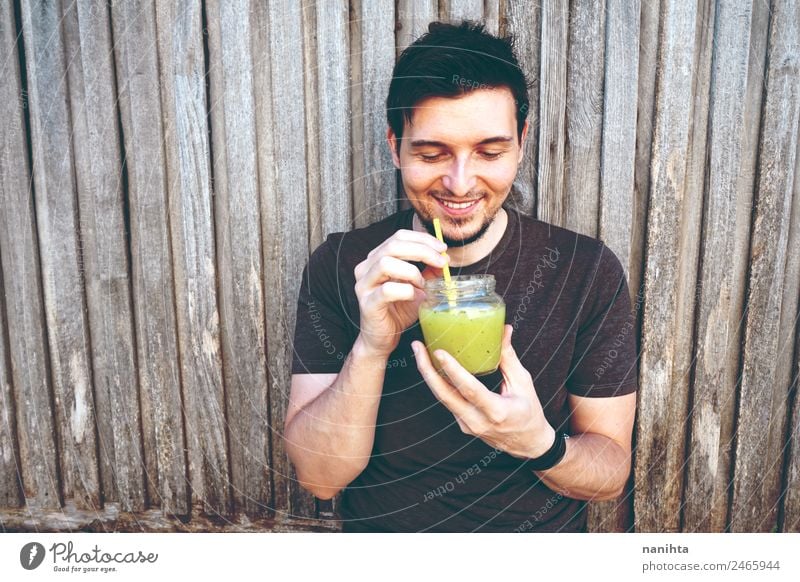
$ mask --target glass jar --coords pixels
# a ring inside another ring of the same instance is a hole
[[[434,365],[441,371],[438,360],[433,355],[434,350],[443,349],[454,357],[466,370],[477,376],[489,374],[497,370],[499,364],[506,308],[503,299],[495,293],[495,280],[493,274],[452,276],[448,287],[443,278],[427,280],[425,284],[426,299],[419,308],[419,319],[425,343]]]

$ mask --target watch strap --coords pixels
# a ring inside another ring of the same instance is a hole
[[[553,444],[548,451],[538,457],[529,459],[523,462],[523,466],[534,471],[543,471],[551,468],[558,464],[563,458],[566,452],[566,441],[570,436],[565,432],[562,431],[557,433]]]

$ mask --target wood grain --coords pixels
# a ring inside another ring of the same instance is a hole
[[[269,476],[269,421],[265,342],[265,318],[260,224],[253,70],[252,59],[251,2],[247,0],[227,1],[210,0],[206,3],[209,27],[208,39],[210,84],[209,103],[212,124],[216,247],[219,275],[220,319],[232,496],[234,506],[249,515],[263,514],[272,506],[271,484]]]
[[[570,6],[567,59],[565,126],[566,132],[564,158],[564,224],[567,228],[593,237],[597,237],[599,206],[602,132],[603,126],[605,31],[605,0],[572,0]]]
[[[351,93],[353,154],[352,158],[354,219],[356,227],[366,226],[383,218],[396,210],[397,188],[395,182],[395,169],[386,139],[387,126],[385,104],[395,59],[394,39],[395,29],[395,6],[392,0],[355,0],[351,3],[350,22],[351,54]]]
[[[797,303],[784,305],[786,278],[791,272],[787,267],[791,201],[800,117],[800,2],[788,1],[772,6],[766,91],[762,121],[758,181],[750,254],[748,304],[742,361],[742,375],[738,408],[735,465],[729,527],[733,531],[772,531],[776,529],[782,465],[786,447],[787,394],[784,372],[777,367],[788,363],[780,354],[786,343],[786,318],[796,313]],[[774,162],[782,159],[780,167]]]
[[[62,21],[66,40],[67,68],[80,222],[80,230],[92,353],[94,395],[99,443],[99,461],[104,500],[119,502],[127,512],[145,508],[144,465],[131,300],[131,292],[123,201],[122,168],[116,104],[117,100],[108,8],[88,0],[81,0],[69,5]]]
[[[512,203],[517,210],[529,215],[536,216],[537,204],[539,149],[539,104],[540,82],[541,8],[539,2],[506,2],[504,20],[505,26],[501,33],[513,35],[515,52],[529,84],[529,103],[527,119],[529,127],[526,139],[523,145],[524,151],[523,158],[514,182]]]
[[[434,0],[397,0],[396,18],[397,22],[395,39],[397,56],[417,38],[426,32],[430,22],[438,20],[438,2]]]
[[[677,362],[686,351],[684,324],[685,310],[680,293],[682,272],[683,241],[687,239],[684,196],[684,188],[690,151],[689,136],[690,116],[686,114],[686,103],[691,101],[695,42],[696,7],[688,3],[666,0],[661,7],[661,44],[658,59],[657,87],[651,166],[643,331],[637,428],[638,439],[635,463],[635,526],[638,531],[678,531],[679,524],[684,434],[686,421],[686,392]]]
[[[167,173],[160,96],[154,3],[149,0],[112,3],[111,12],[121,129],[124,140],[127,193],[130,217],[130,246],[136,345],[138,366],[148,505],[159,507],[168,514],[188,515],[190,508],[180,377],[177,322],[168,213]]]
[[[484,10],[484,0],[440,0],[439,5],[440,16],[441,20],[455,24],[459,24],[462,20],[480,21],[482,19]]]
[[[302,12],[294,3],[286,0],[263,6],[260,2],[254,5],[254,44],[253,49],[259,184],[263,241],[267,358],[269,385],[269,424],[273,489],[273,508],[277,515],[315,517],[314,497],[300,487],[281,438],[288,403],[292,346],[286,339],[293,335],[297,296],[302,270],[308,256],[308,193],[305,141],[296,137],[306,135],[303,74]]]
[[[156,4],[156,24],[168,190],[170,230],[173,259],[187,451],[192,500],[202,503],[208,513],[227,514],[231,512],[230,475],[227,443],[216,283],[217,273],[215,248],[205,78],[205,60],[200,6],[190,2]]]
[[[564,165],[567,62],[569,7],[569,0],[544,0],[541,5],[541,89],[539,101],[538,192],[536,218],[560,226],[566,226],[566,217],[564,203]]]
[[[36,196],[36,212],[53,389],[63,500],[83,509],[97,509],[101,503],[100,480],[98,469],[96,423],[88,319],[85,302],[83,248],[80,217],[78,213],[75,170],[67,84],[67,58],[62,32],[60,3],[36,4],[22,3],[22,23],[24,36],[29,97],[33,172]],[[47,493],[46,506],[57,504],[49,492],[52,486],[40,493]],[[53,471],[40,466],[35,469],[53,475]],[[32,442],[32,447],[41,448],[41,442]],[[26,448],[20,452],[25,456],[31,451]],[[36,407],[44,411],[44,403]]]
[[[738,230],[749,230],[749,220],[744,224],[736,222],[737,196],[737,181],[746,135],[744,113],[750,43],[751,6],[726,1],[717,3],[716,26],[718,40],[714,43],[709,108],[708,164],[705,173],[705,199],[699,292],[697,296],[697,340],[694,385],[691,403],[691,427],[683,519],[683,531],[724,531],[730,463],[729,457],[739,351],[739,322],[742,316],[740,299],[745,287],[745,275],[731,268],[731,258],[734,254]]]

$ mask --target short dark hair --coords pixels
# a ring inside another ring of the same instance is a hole
[[[431,21],[428,31],[403,51],[395,64],[387,98],[387,117],[389,125],[398,139],[402,137],[405,120],[411,122],[414,106],[427,97],[443,97],[456,98],[474,89],[508,87],[512,93],[516,104],[517,134],[520,139],[529,108],[528,82],[514,53],[514,36],[497,37],[486,32],[483,24],[465,21],[457,25]]]

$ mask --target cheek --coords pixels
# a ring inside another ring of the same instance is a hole
[[[419,164],[411,163],[404,166],[402,174],[403,180],[407,187],[416,190],[427,189],[437,180],[439,175],[432,166],[424,166]]]
[[[489,164],[485,168],[482,173],[482,177],[490,188],[495,191],[506,190],[509,185],[514,182],[517,172],[517,166],[515,162],[516,157],[508,157],[508,160],[499,161]]]

